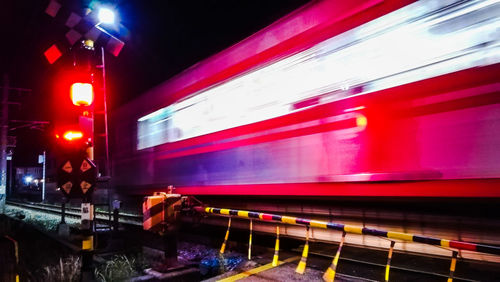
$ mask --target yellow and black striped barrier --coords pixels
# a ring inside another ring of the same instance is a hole
[[[302,256],[296,269],[296,273],[303,274],[304,274],[307,262],[308,253],[309,247],[309,228],[307,225],[306,230],[306,239],[304,247],[302,254]]]
[[[336,270],[341,251],[345,240],[346,233],[345,230],[342,234],[342,237],[338,247],[338,249],[334,258],[331,265],[329,266],[327,270],[324,274],[323,277],[324,281],[331,282],[333,282],[335,278]]]
[[[386,266],[385,275],[385,280],[386,282],[389,281],[389,275],[391,262],[392,258],[393,250],[395,245],[395,241],[391,241],[390,249],[389,250],[387,262]]]
[[[279,257],[279,238],[280,230],[279,232],[279,227],[277,224],[276,229],[276,238],[275,249],[272,264],[272,266],[276,266],[278,265]]]
[[[454,281],[453,280],[457,260],[458,252],[454,251],[453,250],[452,257],[450,268],[450,273],[449,277],[447,281],[450,282]]]
[[[227,242],[229,235],[231,224],[231,217],[229,217],[227,230],[225,235],[224,240],[221,246],[220,250],[220,254],[224,254]]]
[[[143,229],[155,232],[162,232],[165,224],[175,222],[176,219],[179,212],[178,209],[182,202],[181,195],[177,194],[161,192],[155,192],[152,196],[148,196],[144,197],[143,204]],[[174,187],[169,186],[170,192]]]
[[[225,209],[209,207],[195,207],[195,210],[201,213],[218,214],[250,219],[258,219],[263,221],[278,222],[282,223],[308,226],[318,228],[335,230],[350,233],[383,237],[387,238],[413,242],[450,248],[461,250],[465,250],[491,254],[500,255],[500,247],[454,240],[440,239],[431,237],[400,232],[396,232],[343,224],[331,222],[315,220],[286,216],[249,211],[241,210]]]
[[[164,208],[165,196],[161,194],[156,194],[154,195],[145,197],[143,203],[143,229],[153,231],[161,231],[162,224],[164,221],[165,212]]]
[[[250,220],[250,224],[249,229],[250,230],[249,239],[248,256],[248,260],[251,260],[252,241],[253,222],[253,220]]]

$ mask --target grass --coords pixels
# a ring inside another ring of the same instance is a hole
[[[79,281],[80,279],[81,259],[77,256],[72,256],[65,258],[59,258],[59,264],[55,265],[47,266],[43,267],[39,272],[38,270],[39,275],[37,275],[40,279],[40,281],[47,281],[66,282]]]
[[[143,258],[139,255],[140,256],[115,255],[103,264],[97,267],[94,272],[96,279],[99,281],[107,282],[108,281],[120,281],[128,279],[137,276],[142,275],[142,270],[148,267]]]

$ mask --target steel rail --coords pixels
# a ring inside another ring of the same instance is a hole
[[[443,247],[491,254],[500,255],[500,247],[455,240],[442,239],[408,233],[398,232],[391,231],[337,223],[324,221],[307,219],[295,217],[251,211],[208,207],[195,207],[194,209],[200,213],[223,215],[232,216],[240,218],[255,219],[263,221],[284,223],[287,224],[308,226],[318,228],[342,231],[353,234],[368,235],[413,242]]]
[[[41,212],[46,212],[59,215],[61,214],[60,208],[59,206],[43,204],[39,205],[38,203],[37,205],[12,201],[5,202],[9,205],[30,209],[37,210]],[[127,214],[120,214],[120,223],[135,225],[139,225],[142,226],[142,216]],[[79,218],[81,217],[80,209],[70,207],[66,209],[65,215],[67,216]],[[102,221],[109,221],[109,214],[106,212],[95,212],[97,220]],[[67,211],[71,209],[73,211]]]

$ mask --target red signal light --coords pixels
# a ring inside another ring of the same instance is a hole
[[[63,136],[65,140],[71,141],[75,140],[80,139],[83,137],[83,133],[79,131],[66,131]]]
[[[73,83],[71,86],[70,92],[72,101],[74,105],[79,106],[88,106],[92,104],[94,97],[93,88],[92,84],[88,83]]]

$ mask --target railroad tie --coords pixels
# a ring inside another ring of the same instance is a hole
[[[229,217],[227,230],[225,235],[224,240],[220,249],[220,254],[224,254],[228,238],[230,230],[231,222],[231,217]]]
[[[303,274],[304,274],[307,262],[308,253],[309,247],[308,240],[309,242],[309,226],[306,226],[306,239],[304,247],[302,254],[302,256],[296,269],[296,273]]]
[[[327,270],[324,274],[323,277],[324,281],[331,282],[333,282],[335,278],[336,270],[336,269],[342,248],[345,240],[346,233],[344,230],[342,236],[338,249],[334,258],[331,265],[329,266]]]
[[[450,268],[450,273],[449,277],[447,281],[450,282],[452,282],[453,281],[454,273],[456,266],[456,264],[458,253],[457,251],[453,251],[452,256],[452,258]]]
[[[248,255],[248,260],[251,260],[251,256],[252,242],[252,236],[253,224],[253,220],[250,220],[249,231],[249,238]]]
[[[393,251],[395,245],[395,241],[391,241],[390,249],[389,250],[387,262],[385,272],[385,281],[388,282],[389,280],[389,274],[391,262]]]
[[[272,264],[272,266],[276,266],[278,265],[279,251],[279,227],[277,224],[276,229],[276,241],[274,254]]]

